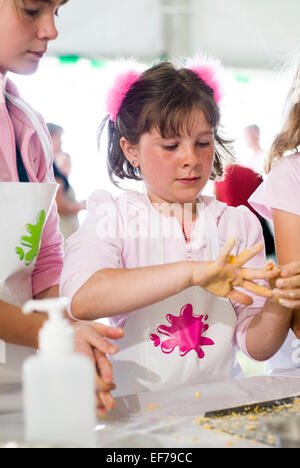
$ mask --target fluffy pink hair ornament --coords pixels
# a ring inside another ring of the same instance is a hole
[[[133,62],[123,62],[126,68],[123,72],[119,72],[116,76],[112,85],[107,94],[106,103],[106,109],[110,116],[111,121],[115,122],[123,101],[129,91],[142,75],[142,72],[139,68],[137,63]]]
[[[218,59],[212,58],[204,57],[200,55],[196,55],[196,56],[192,58],[187,60],[185,67],[186,68],[192,71],[213,90],[214,100],[219,105],[224,95],[224,92],[221,83],[220,75],[222,68],[221,63]]]

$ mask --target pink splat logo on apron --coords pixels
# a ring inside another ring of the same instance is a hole
[[[151,334],[150,337],[155,347],[161,346],[162,352],[166,354],[172,353],[178,345],[180,356],[183,357],[192,350],[195,350],[199,358],[202,359],[206,356],[202,348],[202,347],[215,345],[214,341],[209,338],[203,336],[203,333],[209,329],[209,325],[204,323],[208,318],[208,316],[193,316],[193,307],[191,304],[187,304],[181,309],[179,317],[169,314],[165,317],[172,326],[160,325],[157,329],[158,333],[171,337],[163,342],[157,334]]]

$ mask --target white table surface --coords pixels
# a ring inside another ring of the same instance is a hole
[[[300,374],[290,375],[264,376],[259,376],[223,382],[203,384],[159,392],[149,392],[117,398],[116,407],[106,420],[99,420],[96,430],[98,447],[113,448],[164,448],[229,447],[271,447],[246,439],[238,439],[224,433],[217,433],[206,430],[195,423],[195,418],[203,417],[206,412],[231,407],[300,395]],[[22,391],[20,381],[13,376],[1,376],[0,387],[0,441],[22,441],[24,431],[22,409]]]

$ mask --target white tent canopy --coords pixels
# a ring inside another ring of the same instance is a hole
[[[300,4],[298,0],[206,0],[71,0],[69,4],[61,9],[61,18],[57,21],[61,37],[50,46],[49,53],[59,55],[79,55],[97,58],[108,58],[124,56],[135,56],[141,59],[150,59],[165,55],[173,56],[188,55],[200,51],[218,56],[227,66],[259,68],[276,68],[286,61],[287,57],[295,51],[299,44],[299,32]]]

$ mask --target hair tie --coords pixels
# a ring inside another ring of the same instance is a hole
[[[192,71],[206,84],[213,90],[214,101],[218,104],[220,103],[224,95],[224,93],[219,76],[218,76],[222,69],[221,62],[217,59],[213,58],[209,58],[198,55],[188,60],[185,67],[186,68]]]
[[[112,122],[115,122],[118,114],[120,110],[122,104],[125,98],[129,91],[142,75],[141,66],[137,63],[133,61],[122,61],[120,64],[121,67],[126,68],[123,72],[118,73],[115,78],[113,84],[108,91],[106,101],[106,109],[109,115]]]

